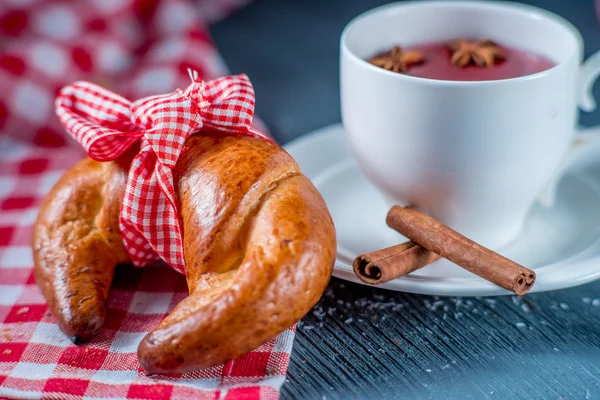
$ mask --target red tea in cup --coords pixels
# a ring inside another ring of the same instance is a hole
[[[554,67],[555,63],[543,55],[509,46],[500,46],[490,41],[468,42],[463,40],[464,46],[472,46],[459,50],[470,54],[456,54],[457,47],[447,42],[428,43],[400,49],[396,48],[380,54],[371,59],[371,63],[378,58],[393,58],[396,62],[400,61],[402,65],[393,69],[392,64],[379,64],[378,66],[413,76],[439,80],[464,81],[482,81],[507,79],[534,74]],[[476,60],[478,50],[482,56],[493,57],[488,60],[488,65],[483,65],[485,60],[478,64]],[[493,45],[498,53],[490,53],[490,48],[485,48],[486,43]],[[460,56],[465,57],[460,63]],[[393,52],[401,52],[402,54],[393,54]],[[499,55],[496,59],[493,55]]]

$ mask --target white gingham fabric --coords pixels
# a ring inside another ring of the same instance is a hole
[[[188,137],[197,131],[209,130],[227,133],[251,135],[267,139],[251,127],[255,102],[253,87],[246,75],[231,76],[205,82],[198,79],[197,74],[190,70],[191,84],[185,91],[178,90],[170,94],[153,96],[132,102],[97,85],[87,82],[77,82],[62,89],[56,100],[55,106],[58,117],[72,137],[84,147],[90,157],[98,161],[110,161],[117,158],[136,142],[140,141],[140,150],[132,161],[128,176],[120,217],[120,227],[125,246],[134,265],[141,266],[162,259],[179,272],[185,273],[185,268],[180,223],[176,203],[172,171]]]

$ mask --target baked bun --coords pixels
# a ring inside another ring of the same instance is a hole
[[[186,275],[190,296],[180,302],[160,324],[141,341],[138,350],[139,361],[147,373],[183,372],[210,367],[238,357],[256,348],[302,318],[320,298],[330,278],[335,257],[336,245],[334,225],[322,197],[290,156],[279,146],[255,137],[208,132],[189,137],[173,171],[183,232],[183,249],[187,267]],[[34,228],[33,244],[36,279],[61,329],[76,343],[91,338],[104,324],[106,304],[116,265],[130,262],[119,231],[119,213],[132,151],[113,162],[99,163],[90,159],[84,159],[64,174],[44,201]]]

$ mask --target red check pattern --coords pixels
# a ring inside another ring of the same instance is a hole
[[[238,359],[210,369],[187,374],[146,376],[138,363],[136,352],[139,341],[180,301],[188,295],[185,278],[168,266],[152,265],[141,269],[123,266],[118,269],[108,302],[107,323],[101,334],[88,343],[76,347],[58,328],[33,277],[30,238],[38,206],[49,189],[68,167],[84,155],[82,151],[66,148],[49,150],[25,145],[6,137],[0,137],[0,398],[53,399],[227,399],[278,399],[278,388],[283,384],[294,337],[293,327],[254,351]]]
[[[227,75],[226,68],[207,31],[206,24],[226,15],[250,0],[1,0],[0,5],[0,119],[0,129],[3,133],[40,146],[55,147],[74,144],[64,134],[64,129],[54,115],[54,99],[62,87],[80,79],[93,82],[131,99],[165,93],[188,86],[187,68],[193,68],[205,80]]]
[[[107,324],[100,335],[82,346],[74,346],[57,327],[33,278],[30,244],[32,228],[40,202],[64,171],[86,154],[68,138],[53,111],[53,102],[62,87],[76,80],[90,81],[133,99],[165,93],[188,84],[187,68],[195,69],[204,80],[226,75],[226,69],[207,32],[206,25],[228,14],[249,0],[0,0],[0,398],[55,399],[275,399],[284,380],[294,337],[293,327],[246,356],[220,366],[191,374],[147,377],[137,363],[136,348],[141,337],[153,328],[172,307],[187,295],[185,279],[172,268],[153,266],[140,269],[126,267],[118,269],[108,306]]]
[[[90,157],[98,161],[110,161],[116,159],[136,142],[140,141],[140,150],[133,160],[129,172],[120,217],[120,227],[125,245],[134,265],[141,266],[162,259],[180,273],[185,273],[182,239],[176,202],[172,171],[188,137],[196,132],[208,129],[228,133],[252,135],[267,139],[251,127],[255,103],[253,87],[245,75],[232,76],[206,82],[199,80],[196,72],[189,70],[193,83],[184,91],[178,90],[170,94],[147,97],[131,103],[126,99],[90,82],[78,82],[62,89],[56,100],[55,106],[58,117],[67,130],[84,148]]]

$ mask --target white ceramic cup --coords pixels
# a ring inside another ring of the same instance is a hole
[[[576,133],[577,105],[589,112],[595,108],[590,88],[600,72],[600,57],[597,53],[582,68],[583,42],[578,30],[565,19],[542,9],[516,3],[471,1],[421,1],[396,3],[374,9],[357,17],[347,25],[341,37],[341,59],[340,64],[342,120],[354,155],[362,171],[391,203],[415,205],[467,236],[489,247],[496,248],[508,243],[518,235],[529,209],[549,182],[555,182],[564,170],[591,154],[600,155],[600,135],[594,134],[584,142],[596,144],[593,151],[582,151],[580,146],[565,160]],[[461,38],[490,38],[502,44],[545,56],[556,63],[555,67],[536,74],[505,80],[472,82],[435,80],[395,73],[373,66],[364,60],[395,45],[412,46],[424,43],[446,41]],[[548,203],[552,197],[550,188],[544,198]]]

